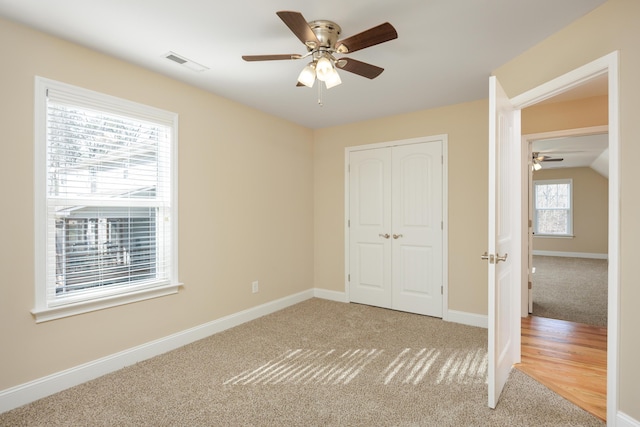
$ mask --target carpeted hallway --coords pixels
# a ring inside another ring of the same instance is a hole
[[[533,278],[533,315],[538,316],[598,326],[607,326],[608,282],[608,260],[581,258],[541,256],[533,256],[533,264],[535,271]]]
[[[95,426],[457,426],[602,426],[600,421],[552,392],[523,373],[513,370],[497,409],[488,409],[486,380],[487,334],[485,329],[444,322],[438,319],[366,306],[312,299],[173,351],[0,415],[0,426]]]

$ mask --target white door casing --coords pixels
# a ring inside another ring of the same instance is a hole
[[[528,142],[526,151],[527,161],[525,171],[527,178],[526,183],[523,183],[523,190],[526,186],[527,207],[526,212],[526,230],[528,249],[526,259],[526,281],[527,287],[525,295],[528,301],[526,305],[526,310],[523,309],[521,314],[524,316],[533,312],[533,282],[534,278],[533,253],[533,172],[530,165],[532,165],[532,144]],[[524,289],[522,287],[521,298],[523,298]]]
[[[446,277],[444,266],[446,262],[444,215],[446,208],[444,204],[444,137],[436,137],[349,148],[347,152],[347,246],[347,288],[350,301],[439,317],[443,317],[443,294]]]
[[[520,296],[521,262],[520,204],[519,193],[521,182],[520,157],[521,153],[520,140],[520,111],[513,107],[494,75],[490,78],[489,111],[489,215],[488,256],[488,324],[488,406],[495,408],[513,365],[520,361]]]

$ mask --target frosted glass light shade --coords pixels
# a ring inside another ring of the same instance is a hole
[[[334,70],[333,65],[329,59],[323,56],[317,60],[316,69],[316,75],[318,79],[322,81],[326,81]]]
[[[313,63],[311,63],[305,66],[299,75],[298,82],[308,87],[312,87],[315,81],[316,75],[315,67]]]
[[[332,69],[332,71],[325,81],[326,88],[329,89],[338,85],[342,83],[340,77],[338,73],[335,69]]]

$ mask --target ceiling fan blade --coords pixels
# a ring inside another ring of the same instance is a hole
[[[292,11],[280,11],[276,13],[281,19],[299,39],[304,44],[308,46],[307,42],[312,42],[314,48],[320,44],[320,43],[316,36],[301,13]]]
[[[353,59],[349,58],[340,58],[337,62],[338,67],[343,70],[371,79],[375,78],[382,73],[384,69],[380,67]]]
[[[246,61],[259,61],[280,60],[289,60],[300,59],[302,55],[296,54],[278,54],[274,55],[243,55],[242,58]]]
[[[563,161],[565,159],[561,158],[552,158],[549,157],[539,160],[545,162],[559,161]]]
[[[398,35],[394,27],[390,23],[386,22],[384,23],[339,41],[336,44],[336,50],[342,53],[353,52],[398,38]]]

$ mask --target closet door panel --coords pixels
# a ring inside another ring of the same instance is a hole
[[[440,142],[435,142],[392,147],[392,221],[393,225],[392,242],[392,257],[393,261],[392,274],[392,308],[400,310],[440,317],[442,316],[442,288],[443,283],[442,258],[442,150]]]
[[[391,307],[391,170],[391,151],[387,148],[350,152],[349,184],[350,188],[349,207],[350,213],[349,238],[350,242],[349,291],[351,301],[387,308]]]

